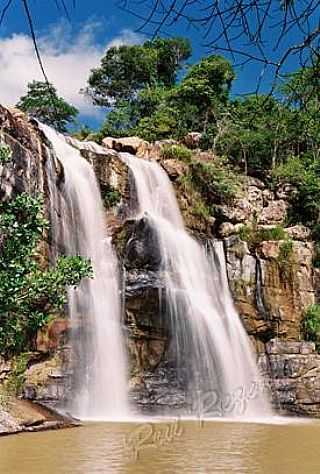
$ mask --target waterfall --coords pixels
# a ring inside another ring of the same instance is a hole
[[[38,124],[51,143],[57,157],[63,165],[64,179],[62,189],[57,192],[55,183],[49,182],[50,199],[57,200],[59,195],[59,202],[53,202],[52,206],[59,209],[60,219],[55,218],[53,223],[59,244],[67,255],[79,255],[90,258],[94,273],[94,279],[84,279],[78,288],[69,290],[68,299],[68,307],[71,323],[71,340],[75,371],[75,393],[72,394],[71,409],[72,414],[83,419],[122,419],[129,413],[127,398],[127,374],[125,353],[121,331],[121,314],[117,258],[113,250],[110,237],[106,233],[106,229],[101,198],[95,175],[91,166],[74,147],[67,143],[66,138],[46,125]]]
[[[191,403],[191,413],[212,416],[258,416],[270,414],[269,405],[264,393],[264,386],[258,372],[250,342],[233,304],[228,285],[223,248],[221,243],[214,245],[214,251],[207,255],[204,247],[187,233],[170,180],[159,164],[134,157],[123,152],[122,158],[127,164],[134,180],[137,203],[133,211],[137,218],[143,217],[148,219],[157,236],[162,259],[160,271],[165,285],[167,310],[171,326],[171,344],[175,349],[178,371],[185,374],[187,396]]]

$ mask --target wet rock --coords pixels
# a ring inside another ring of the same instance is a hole
[[[140,219],[131,222],[131,228],[128,234],[125,252],[124,264],[127,269],[137,269],[156,270],[159,268],[161,261],[161,256],[159,248],[158,237],[156,232],[149,217],[146,215]]]
[[[70,356],[70,351],[67,347],[63,347],[50,358],[31,365],[26,371],[25,376],[25,381],[23,389],[23,398],[30,400],[34,400],[42,403],[46,403],[52,406],[58,405],[61,401],[66,400],[70,389],[70,374],[67,369]]]
[[[65,416],[53,410],[38,404],[25,400],[11,398],[5,409],[0,408],[0,436],[23,432],[31,432],[42,431],[52,429],[57,429],[75,426],[79,426],[79,422],[69,416]]]
[[[315,348],[313,343],[302,341],[286,341],[275,339],[266,344],[267,354],[259,356],[259,365],[265,375],[269,377],[272,390],[272,396],[275,407],[287,413],[291,414],[315,416],[320,417],[320,355],[315,352]]]

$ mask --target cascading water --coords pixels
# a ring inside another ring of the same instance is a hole
[[[52,145],[56,155],[62,164],[64,172],[64,181],[61,192],[57,193],[54,183],[49,183],[51,199],[57,199],[58,193],[61,199],[52,206],[60,209],[60,218],[55,220],[54,225],[61,227],[55,231],[66,255],[79,255],[90,258],[94,273],[94,279],[85,279],[78,288],[69,290],[68,306],[70,315],[72,331],[72,341],[76,370],[76,392],[72,401],[71,413],[83,419],[120,419],[128,416],[129,411],[127,399],[127,375],[125,354],[121,332],[120,296],[119,290],[117,260],[111,244],[110,238],[106,235],[102,201],[94,172],[91,166],[81,155],[79,151],[67,143],[65,137],[41,123],[40,127]]]
[[[122,157],[133,174],[138,203],[134,212],[148,219],[157,236],[162,260],[160,271],[164,280],[167,309],[170,316],[172,340],[177,358],[177,369],[185,373],[187,395],[192,407],[191,414],[198,414],[199,410],[209,416],[258,416],[270,414],[269,405],[263,392],[263,385],[259,375],[249,341],[232,301],[228,285],[222,244],[216,244],[214,251],[207,256],[204,248],[186,232],[183,221],[172,186],[164,170],[155,162],[146,161],[123,153]]]

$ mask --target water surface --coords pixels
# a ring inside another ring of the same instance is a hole
[[[158,474],[232,473],[295,474],[318,474],[320,470],[320,422],[315,421],[271,424],[204,421],[201,425],[198,421],[164,421],[157,423],[104,423],[88,424],[80,428],[48,432],[25,434],[0,439],[0,472],[8,474],[93,474],[97,473]]]

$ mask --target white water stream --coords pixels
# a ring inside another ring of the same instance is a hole
[[[106,234],[106,227],[100,193],[94,172],[90,164],[83,158],[78,150],[66,142],[65,137],[47,126],[40,124],[42,130],[51,143],[57,157],[63,165],[64,179],[60,201],[51,203],[56,208],[60,208],[60,218],[53,224],[60,227],[56,232],[67,255],[79,255],[90,258],[94,273],[94,279],[85,279],[77,289],[70,289],[68,305],[73,333],[72,341],[77,370],[76,376],[77,384],[70,410],[72,414],[82,419],[92,419],[103,420],[127,418],[129,411],[127,396],[127,375],[126,360],[121,327],[119,284],[117,259],[112,247],[110,239]],[[57,200],[58,194],[54,183],[49,183],[51,199]]]
[[[128,165],[133,175],[138,204],[133,211],[137,217],[147,217],[157,235],[162,258],[161,271],[165,283],[167,312],[171,320],[171,333],[177,359],[177,368],[186,374],[187,391],[192,403],[192,414],[205,412],[209,416],[237,416],[254,417],[272,414],[264,392],[264,385],[258,371],[248,337],[233,304],[232,298],[229,290],[223,248],[221,243],[216,244],[207,255],[205,249],[186,232],[183,221],[170,180],[159,164],[134,157],[123,153],[122,158]]]

